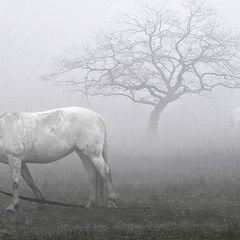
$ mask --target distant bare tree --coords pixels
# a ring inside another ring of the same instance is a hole
[[[152,107],[148,125],[147,135],[158,136],[158,126],[159,116],[168,105],[186,94],[199,94],[203,92],[211,92],[215,87],[240,88],[240,36],[225,29],[222,24],[218,21],[217,14],[203,2],[191,0],[183,7],[183,11],[180,15],[174,14],[167,10],[144,7],[142,14],[135,17],[131,16],[125,16],[118,22],[115,29],[103,32],[97,35],[94,47],[85,47],[81,54],[76,57],[71,54],[59,61],[57,71],[45,77],[62,84],[70,86],[81,94],[87,96],[116,96],[125,97],[136,103],[148,105]],[[58,78],[62,75],[76,70],[79,75],[75,79]]]

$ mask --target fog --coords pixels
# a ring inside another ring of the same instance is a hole
[[[77,93],[73,94],[65,89],[53,86],[40,80],[40,76],[51,72],[54,68],[54,58],[65,56],[69,50],[92,41],[94,34],[102,28],[107,28],[111,26],[113,21],[123,14],[135,12],[143,5],[155,6],[162,2],[158,1],[134,0],[123,1],[113,0],[60,0],[43,1],[29,0],[0,0],[0,52],[1,56],[0,73],[0,113],[16,111],[33,112],[68,106],[80,106],[89,108],[104,116],[108,128],[110,155],[109,160],[116,178],[120,181],[140,176],[144,182],[151,173],[155,180],[167,171],[177,176],[177,168],[180,174],[187,174],[185,169],[200,166],[204,169],[210,166],[210,170],[218,173],[217,161],[225,166],[230,162],[228,152],[238,145],[234,139],[231,127],[230,112],[235,107],[240,106],[240,91],[236,90],[232,91],[223,89],[219,89],[210,94],[202,96],[184,96],[178,101],[169,105],[162,115],[159,122],[160,140],[154,150],[148,150],[144,139],[148,118],[151,108],[133,103],[125,99],[115,98],[90,98],[88,103],[84,102]],[[75,154],[62,161],[55,163],[33,167],[34,175],[41,183],[48,177],[49,181],[59,179],[66,181],[70,179],[78,178],[78,172],[86,176],[81,166],[77,167],[78,160]],[[239,14],[240,2],[236,0],[209,0],[210,4],[218,10],[224,23],[235,31],[240,31],[239,20]],[[230,168],[224,170],[232,172],[237,165],[237,155],[233,155],[234,161]],[[179,0],[165,1],[174,8],[178,7]],[[0,172],[6,172],[8,168],[1,163]],[[200,172],[198,168],[193,171]]]

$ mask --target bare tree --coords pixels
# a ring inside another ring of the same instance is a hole
[[[199,94],[205,91],[210,92],[217,87],[238,88],[240,81],[240,40],[239,35],[225,29],[222,24],[218,21],[217,14],[207,6],[204,2],[189,0],[180,15],[174,14],[167,10],[145,7],[140,15],[134,16],[124,16],[117,24],[115,30],[103,31],[97,35],[94,47],[85,47],[80,56],[70,55],[59,61],[57,70],[46,78],[62,84],[72,86],[74,91],[86,96],[118,96],[125,97],[136,103],[148,105],[152,108],[149,119],[147,135],[157,136],[159,116],[168,105],[186,94]],[[62,75],[74,70],[79,74],[75,79],[58,78]]]

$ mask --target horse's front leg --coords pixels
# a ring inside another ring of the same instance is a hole
[[[33,178],[29,170],[27,165],[25,164],[27,163],[22,162],[21,167],[21,174],[23,178],[29,187],[31,188],[37,199],[43,200],[45,199],[43,195],[34,182]],[[39,210],[43,210],[45,208],[43,204],[41,203],[39,203],[38,208]]]
[[[20,159],[14,156],[9,156],[8,159],[8,163],[10,167],[11,172],[12,184],[13,195],[12,198],[10,205],[5,209],[8,211],[16,211],[17,207],[18,209],[19,201],[19,193],[20,183],[21,171],[21,167],[22,163]]]

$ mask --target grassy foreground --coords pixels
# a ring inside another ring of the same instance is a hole
[[[0,240],[10,239],[17,240],[55,240],[100,239],[105,240],[126,239],[143,240],[151,239],[196,240],[200,239],[211,240],[240,240],[240,164],[236,153],[236,157],[220,154],[216,158],[216,152],[210,156],[191,157],[193,163],[184,159],[168,160],[158,157],[154,166],[154,159],[135,156],[119,156],[119,164],[113,166],[116,190],[118,194],[119,207],[133,207],[150,206],[156,209],[79,209],[49,206],[43,211],[38,211],[36,204],[21,201],[20,208],[17,213],[9,214],[5,210],[10,198],[0,195]],[[51,170],[47,167],[47,175],[43,175],[43,169],[39,178],[45,181],[38,183],[47,199],[62,201],[68,203],[85,204],[88,198],[88,185],[85,179],[79,177],[79,170],[70,174],[66,173],[66,169],[60,166],[59,170],[64,169],[59,175],[55,167]],[[2,174],[0,178],[2,188],[10,191],[10,182],[6,182],[7,177]],[[22,194],[32,196],[31,191],[24,185],[21,190]],[[131,159],[127,166],[121,163],[122,159]],[[144,163],[143,158],[148,160],[144,166],[139,166],[138,161]],[[38,168],[36,173],[41,172]],[[64,171],[67,177],[64,178]],[[160,162],[161,158],[165,161]]]
[[[67,239],[71,240],[84,239],[101,239],[105,240],[124,239],[180,239],[184,240],[197,239],[221,240],[222,239],[229,240],[240,239],[240,207],[228,207],[224,202],[200,206],[200,204],[190,208],[167,204],[160,206],[156,206],[156,209],[133,209],[129,210],[123,209],[74,209],[48,206],[44,211],[40,211],[36,210],[36,205],[22,202],[21,209],[16,213],[7,213],[2,207],[0,218],[0,240],[8,239],[35,240],[63,240]],[[4,197],[1,202],[5,205],[8,203]]]

